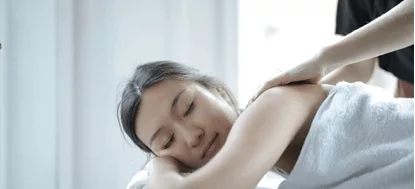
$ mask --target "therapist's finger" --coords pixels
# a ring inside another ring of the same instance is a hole
[[[248,106],[258,98],[262,93],[271,88],[274,87],[281,85],[283,85],[289,83],[288,77],[287,79],[287,75],[286,73],[282,73],[272,79],[265,82],[255,94],[249,101],[247,105]]]

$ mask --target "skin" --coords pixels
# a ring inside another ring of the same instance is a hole
[[[159,128],[163,128],[150,147],[157,157],[165,157],[154,160],[155,168],[150,179],[151,188],[201,188],[205,187],[214,188],[252,188],[269,169],[276,164],[287,172],[291,171],[294,166],[300,152],[312,120],[322,101],[326,98],[327,92],[321,85],[309,85],[282,87],[271,89],[264,94],[238,117],[220,90],[209,90],[195,83],[173,80],[167,80],[145,91],[140,109],[136,118],[136,129],[138,137],[143,140],[146,145],[150,146],[151,137]],[[177,162],[196,170],[185,177],[180,174]],[[203,158],[202,155],[207,145],[217,133],[217,137],[209,154]],[[172,101],[183,89],[184,91],[177,102],[177,109],[170,113]],[[186,113],[193,100],[194,104],[191,113]],[[174,142],[169,142],[173,132],[175,136]],[[236,179],[245,181],[243,182],[232,182]],[[168,144],[168,149],[162,149]],[[259,166],[256,162],[262,162]],[[161,179],[165,182],[157,182]]]
[[[334,67],[336,68],[370,59],[386,53],[395,51],[414,44],[414,4],[413,0],[405,0],[389,11],[368,24],[356,30],[343,38],[338,42],[324,48],[321,59],[325,62],[327,67]]]
[[[308,81],[314,83],[318,82],[327,70],[333,70],[345,66],[353,64],[366,64],[365,66],[359,65],[366,70],[361,70],[356,74],[363,79],[367,79],[367,72],[373,72],[369,69],[373,64],[366,61],[387,53],[395,51],[409,46],[414,44],[414,4],[413,0],[405,0],[389,11],[371,22],[347,35],[337,42],[327,46],[318,51],[312,58],[288,70],[281,73],[272,79],[266,82],[253,97],[249,102],[252,102],[262,93],[268,89],[276,86],[299,81]],[[350,71],[356,70],[356,66],[350,66],[343,69],[344,71],[337,71],[323,82],[330,83],[337,82],[336,74],[344,78],[350,80],[354,80],[353,76],[349,75],[346,71]]]
[[[296,143],[295,138],[301,133],[305,125],[311,121],[320,105],[327,95],[321,87],[311,86],[300,86],[298,87],[284,87],[272,88],[263,92],[241,116],[235,122],[221,150],[202,167],[186,177],[180,175],[174,161],[158,158],[155,163],[156,167],[150,182],[150,188],[202,189],[206,188],[253,188],[267,171],[274,165],[276,160],[283,158],[286,148],[290,149],[290,144]],[[369,59],[413,44],[413,0],[406,0],[395,8],[376,20],[347,36],[343,40],[324,49],[315,59],[319,62],[323,62],[327,68],[343,66]],[[314,75],[310,74],[306,77],[312,78],[322,73],[322,69],[315,69]],[[188,160],[195,165],[204,165],[194,160]],[[304,75],[304,70],[299,69],[297,76]],[[184,163],[185,158],[181,157],[174,158]],[[269,85],[266,89],[281,84],[277,82],[273,85]],[[296,80],[292,79],[281,83],[288,83]],[[308,78],[296,78],[300,81]],[[191,154],[194,159],[198,155]],[[164,180],[158,183],[157,180]]]
[[[178,177],[178,172],[165,165],[171,164],[161,158],[155,163],[156,171],[155,170],[152,178],[165,179],[165,183],[155,182],[149,184],[155,188],[166,188],[161,184],[170,184],[176,188],[196,189],[219,188],[227,188],[252,189],[279,159],[283,158],[283,154],[289,145],[293,143],[295,137],[300,133],[304,125],[311,122],[318,108],[326,97],[327,94],[323,86],[315,85],[300,85],[296,86],[288,86],[273,88],[265,92],[249,107],[241,114],[235,122],[222,149],[204,166],[185,177]]]
[[[377,58],[370,58],[372,59],[365,60],[351,64],[338,68],[334,70],[326,70],[330,73],[325,73],[326,75],[321,79],[320,83],[335,85],[339,82],[341,81],[345,81],[351,83],[361,81],[359,82],[367,83],[371,78],[374,72],[375,66],[376,66]],[[344,38],[344,36],[336,35],[340,39]]]
[[[142,101],[139,112],[136,118],[136,134],[153,152],[156,156],[163,157],[172,157],[184,166],[193,169],[199,168],[208,162],[219,150],[225,142],[230,130],[238,115],[219,91],[213,90],[209,90],[193,82],[188,81],[166,80],[144,92]],[[175,108],[171,109],[172,103],[177,96],[179,96]],[[212,150],[205,154],[213,139],[215,139],[212,146]],[[151,145],[150,143],[152,136],[156,136]]]

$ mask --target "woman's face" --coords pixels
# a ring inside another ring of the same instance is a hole
[[[136,135],[158,156],[169,156],[177,160],[190,168],[196,169],[207,163],[221,148],[225,142],[232,125],[237,117],[235,110],[216,89],[209,90],[202,86],[194,82],[173,80],[166,80],[148,89],[144,92],[139,110],[135,120]]]

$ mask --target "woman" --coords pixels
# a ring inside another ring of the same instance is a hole
[[[321,85],[295,85],[273,88],[266,91],[247,109],[240,113],[238,107],[224,84],[212,77],[199,73],[198,71],[177,63],[163,61],[150,63],[138,66],[133,77],[129,82],[123,92],[119,110],[122,128],[132,141],[143,150],[156,156],[150,178],[150,188],[158,189],[169,188],[177,189],[230,188],[253,189],[266,172],[276,167],[290,176],[279,188],[389,188],[399,186],[403,188],[413,187],[413,169],[407,165],[413,163],[413,99],[398,99],[388,98],[381,93],[362,84],[345,84],[334,87]],[[370,125],[383,124],[375,131],[370,131]],[[355,119],[362,113],[368,114],[366,118]],[[184,177],[181,173],[188,171],[192,172]],[[382,158],[382,161],[374,161],[373,158]],[[354,164],[344,168],[349,162]],[[357,154],[361,159],[353,158]],[[381,182],[373,180],[383,178]],[[308,177],[313,179],[307,182]]]

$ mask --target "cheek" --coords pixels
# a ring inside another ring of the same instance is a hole
[[[179,142],[175,142],[172,147],[167,150],[163,151],[162,153],[158,154],[157,155],[161,157],[171,157],[183,163],[187,162],[186,161],[187,154],[189,154],[188,150],[189,149],[185,147],[185,144]]]
[[[194,157],[194,155],[185,144],[177,144],[177,146],[176,146],[170,150],[169,151],[169,152],[164,154],[164,156],[168,156],[173,158],[180,162],[184,169],[185,168],[191,168],[198,167],[200,163],[199,159],[198,157]]]
[[[213,113],[215,114],[212,116],[215,118],[211,120],[216,122],[215,126],[216,125],[227,128],[230,128],[233,124],[234,121],[231,115],[227,112],[222,110],[223,111],[219,111]]]
[[[213,103],[209,104],[208,108],[206,108],[206,112],[202,113],[204,114],[204,122],[209,124],[212,127],[221,130],[223,129],[228,130],[231,128],[237,116],[235,112],[226,104],[221,104],[221,102],[216,102],[218,103]]]
[[[217,116],[221,118],[219,119],[223,121],[231,127],[237,118],[238,116],[237,112],[235,112],[234,108],[226,102],[225,101],[221,101],[221,103],[218,103],[218,107]]]

